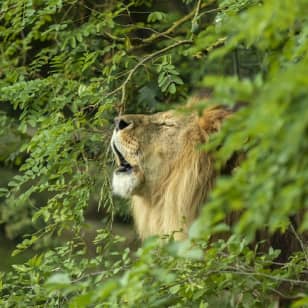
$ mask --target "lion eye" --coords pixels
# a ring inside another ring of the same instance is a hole
[[[169,122],[164,122],[160,124],[167,127],[172,127],[177,126],[173,123]]]
[[[175,127],[176,125],[176,123],[172,121],[161,121],[157,120],[159,121],[151,122],[155,125],[163,127]]]

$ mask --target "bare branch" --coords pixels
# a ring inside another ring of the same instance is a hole
[[[123,38],[117,37],[114,35],[106,31],[104,31],[103,34],[105,39],[112,42],[114,41],[117,42],[123,42],[126,40]]]
[[[307,262],[307,266],[308,264],[308,256],[307,249],[300,236],[297,232],[292,223],[290,223],[290,226],[291,230],[295,236],[297,240],[298,240],[305,257],[305,258]]]
[[[197,7],[196,5],[195,13],[193,19],[197,19],[200,11],[201,5],[202,0],[198,0]]]

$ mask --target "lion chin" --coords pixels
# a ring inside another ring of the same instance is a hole
[[[123,198],[128,198],[132,196],[142,181],[142,177],[140,172],[138,172],[138,167],[133,165],[133,164],[128,162],[129,152],[122,143],[116,130],[113,134],[111,141],[111,147],[115,155],[118,168],[114,171],[113,175],[112,182],[113,193]]]
[[[123,198],[128,198],[132,196],[134,191],[138,186],[140,182],[138,178],[132,171],[129,173],[125,172],[115,171],[113,175],[112,182],[113,193]]]

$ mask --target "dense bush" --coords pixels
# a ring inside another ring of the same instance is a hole
[[[0,222],[10,237],[25,237],[17,246],[15,254],[28,249],[36,249],[36,254],[24,264],[13,265],[11,271],[0,274],[0,302],[3,307],[59,306],[80,307],[138,306],[155,307],[276,307],[279,300],[300,308],[308,304],[307,290],[308,250],[301,236],[308,229],[307,198],[308,176],[307,104],[308,92],[308,27],[305,0],[280,0],[162,1],[140,0],[119,1],[3,0],[0,9],[0,104],[1,164],[20,171],[1,191]],[[218,164],[226,161],[235,150],[242,149],[246,152],[246,159],[231,178],[220,178],[200,217],[192,227],[188,241],[160,246],[156,239],[149,239],[134,256],[128,249],[119,248],[121,239],[110,234],[110,224],[116,211],[111,201],[109,182],[112,165],[108,148],[112,117],[119,112],[151,112],[184,102],[188,94],[200,87],[214,88],[212,103],[232,104],[237,101],[249,102],[205,148],[217,148],[217,144],[223,144],[217,152]],[[262,254],[247,244],[253,241],[258,230],[266,228],[271,233],[289,228],[294,232],[302,248],[284,264],[277,264],[278,251],[272,248]],[[97,204],[104,207],[106,218],[94,241],[96,251],[94,256],[88,254],[88,246],[84,237],[84,212],[93,195],[99,197]],[[241,213],[238,223],[231,228],[231,238],[208,243],[209,236],[226,230],[223,220],[227,213],[235,210]],[[301,225],[297,228],[290,224],[289,216],[304,213]]]

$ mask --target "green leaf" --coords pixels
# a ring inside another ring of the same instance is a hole
[[[151,13],[150,13],[147,18],[147,21],[150,23],[154,23],[158,21],[162,21],[166,18],[166,14],[162,12],[156,11]]]
[[[176,87],[174,83],[172,83],[168,88],[168,92],[171,94],[175,94],[176,92]]]
[[[53,289],[62,289],[71,284],[71,280],[69,275],[66,273],[55,273],[46,280],[45,285]]]

